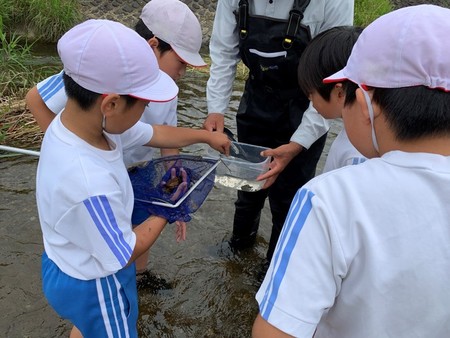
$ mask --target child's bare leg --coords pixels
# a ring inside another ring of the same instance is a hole
[[[69,338],[83,338],[83,337],[80,331],[74,326],[73,327],[70,334]]]

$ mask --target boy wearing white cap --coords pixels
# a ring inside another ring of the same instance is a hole
[[[135,26],[136,32],[148,42],[156,56],[160,69],[166,73],[175,81],[180,79],[185,74],[186,66],[201,67],[206,65],[199,53],[202,42],[202,34],[200,24],[194,14],[187,5],[178,0],[151,0],[143,8],[139,20]],[[52,120],[64,107],[67,101],[63,79],[63,71],[42,81],[29,91],[26,97],[27,105],[42,130],[45,131]],[[153,125],[177,125],[177,96],[173,100],[160,102],[152,101],[145,109],[140,121]],[[163,279],[155,279],[147,270],[148,252],[136,261],[139,282],[139,286],[146,286],[149,281],[155,281],[153,287],[166,287]],[[155,149],[148,147],[135,147],[124,152],[124,161],[127,166],[138,162],[151,160],[154,155]],[[135,209],[133,215],[133,224],[139,224],[148,217],[148,212]],[[184,239],[186,226],[184,222],[177,222],[177,240]],[[161,155],[166,156],[178,154],[178,149],[161,148]]]
[[[298,72],[298,79],[301,90],[307,95],[317,112],[327,119],[333,119],[342,118],[342,109],[357,109],[355,93],[356,88],[348,81],[324,84],[323,79],[341,69],[345,66],[353,46],[362,30],[360,27],[348,26],[338,26],[325,31],[316,36],[307,46],[299,61]],[[367,159],[350,143],[344,127],[338,134],[331,145],[322,172],[323,173],[348,165],[355,165],[363,162]]]
[[[450,9],[431,5],[422,5],[403,8],[382,16],[365,28],[356,43],[344,70],[328,78],[326,82],[349,80],[357,84],[356,99],[361,111],[343,114],[345,127],[351,142],[364,155],[372,159],[356,166],[348,166],[316,177],[300,189],[293,201],[266,277],[256,297],[260,312],[253,326],[253,337],[363,337],[368,338],[391,337],[447,337],[450,330],[449,293],[450,271],[450,63],[447,53],[450,47]]]
[[[58,42],[58,51],[64,67],[64,81],[68,97],[64,110],[53,119],[44,136],[37,172],[36,197],[45,251],[42,258],[43,290],[49,302],[58,314],[75,324],[70,337],[137,337],[136,323],[138,310],[134,260],[152,245],[166,224],[166,219],[154,215],[135,228],[131,228],[131,215],[133,207],[133,193],[128,174],[123,162],[123,150],[137,145],[179,147],[204,141],[219,151],[226,152],[230,144],[225,134],[167,126],[152,126],[138,121],[149,101],[170,101],[179,91],[172,79],[160,70],[149,45],[134,31],[117,22],[105,20],[88,20],[69,30]]]

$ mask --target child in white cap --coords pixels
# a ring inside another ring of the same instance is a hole
[[[123,150],[142,145],[173,148],[203,142],[222,152],[228,152],[229,142],[225,134],[168,126],[152,126],[138,121],[149,101],[167,101],[176,96],[178,89],[172,79],[158,68],[157,61],[148,43],[134,31],[117,22],[105,20],[89,20],[71,28],[58,42],[58,51],[64,67],[64,79],[68,100],[64,110],[53,119],[44,136],[37,172],[36,197],[45,251],[42,258],[43,289],[47,299],[57,313],[75,325],[70,337],[138,337],[136,327],[138,308],[134,261],[154,243],[165,226],[167,219],[154,215],[132,230],[131,223],[133,204],[133,191],[123,159]]]
[[[151,0],[143,8],[139,19],[135,26],[135,31],[148,42],[156,56],[160,69],[166,73],[175,81],[184,76],[187,64],[193,67],[202,67],[207,65],[199,54],[202,42],[202,34],[200,24],[194,14],[187,5],[178,0]],[[27,105],[42,130],[45,131],[51,121],[64,107],[67,101],[64,85],[62,72],[40,82],[28,92],[26,99]],[[155,101],[150,102],[141,118],[141,121],[152,124],[177,126],[177,96],[173,100],[161,102]],[[137,261],[138,287],[150,286],[156,288],[164,288],[168,286],[163,279],[149,273],[147,269],[148,253],[144,253]],[[124,152],[124,161],[127,166],[139,162],[151,160],[154,156],[155,149],[150,147],[135,147]],[[149,216],[146,210],[134,209],[132,223],[138,225]],[[185,239],[186,223],[179,221],[177,225],[177,240]],[[179,153],[178,149],[160,148],[161,156],[175,155]]]
[[[338,26],[325,31],[316,36],[307,46],[299,61],[298,72],[298,80],[301,89],[308,97],[319,114],[328,119],[342,118],[342,109],[357,109],[355,93],[355,86],[348,81],[333,83],[323,83],[323,79],[341,69],[345,66],[354,44],[363,28],[352,26]],[[331,145],[322,172],[323,173],[348,165],[355,165],[363,162],[367,159],[350,143],[344,128],[338,134]]]
[[[268,272],[256,296],[260,312],[254,323],[253,337],[321,337],[372,338],[448,337],[450,330],[450,290],[450,60],[447,53],[450,48],[450,9],[429,5],[419,5],[397,10],[380,17],[364,29],[356,43],[346,66],[338,73],[328,78],[327,82],[351,81],[358,85],[356,99],[360,109],[351,113],[343,113],[344,124],[350,141],[362,154],[371,159],[355,166],[347,166],[316,177],[300,189],[293,201]]]

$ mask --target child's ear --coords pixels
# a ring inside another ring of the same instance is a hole
[[[356,95],[356,103],[359,107],[361,109],[358,109],[359,113],[363,116],[361,116],[364,122],[365,123],[369,125],[371,124],[370,116],[368,108],[368,104],[372,104],[371,103],[366,101],[366,98],[361,88],[357,88],[355,93]]]
[[[159,40],[154,36],[148,40],[147,41],[150,46],[153,49],[157,48],[159,45]]]
[[[101,105],[101,111],[105,117],[111,116],[115,111],[117,109],[120,102],[120,95],[116,94],[105,94],[100,98],[102,98]]]
[[[333,92],[334,92],[339,103],[340,104],[344,105],[345,99],[345,91],[344,91],[342,83],[337,83],[334,85]]]
[[[340,99],[345,98],[345,92],[344,92],[342,83],[336,83],[334,87],[334,88],[336,91],[338,95],[339,100]]]

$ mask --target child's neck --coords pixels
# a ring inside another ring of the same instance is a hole
[[[431,137],[427,138],[423,138],[418,140],[402,142],[397,142],[389,147],[386,148],[384,152],[387,152],[393,150],[398,150],[406,152],[414,152],[429,153],[441,155],[446,156],[450,156],[450,137]]]
[[[100,111],[99,107],[96,105],[91,109],[87,111],[80,108],[76,103],[69,99],[61,116],[61,123],[69,130],[92,146],[102,150],[109,150],[111,149],[107,140],[104,135],[102,125],[103,116]]]

